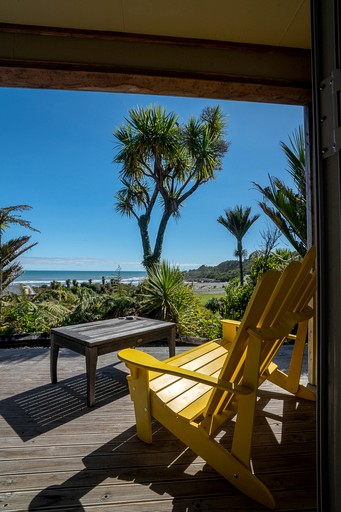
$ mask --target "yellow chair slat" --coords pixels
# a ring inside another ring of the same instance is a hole
[[[263,314],[258,324],[262,326],[265,336],[274,338],[269,341],[264,339],[262,350],[260,368],[260,375],[264,374],[268,366],[279,350],[287,337],[282,335],[280,323],[286,320],[290,323],[288,308],[293,312],[291,322],[292,328],[297,321],[304,321],[312,316],[313,312],[306,305],[313,293],[316,286],[316,274],[312,271],[314,266],[315,256],[315,250],[313,247],[307,254],[302,263],[294,262],[289,265],[282,274],[275,287],[271,297],[266,306]],[[226,408],[231,401],[231,397],[228,393],[213,389],[212,394],[216,401],[211,400],[211,408],[204,411],[207,416],[207,411],[212,414],[217,414]],[[240,359],[235,371],[231,379],[240,384],[243,376],[243,365],[245,358],[245,353]],[[294,358],[297,362],[296,366],[301,368],[303,353],[300,361],[296,358]],[[292,385],[288,382],[285,390],[293,389]],[[266,330],[268,326],[272,326],[273,330]],[[283,329],[288,333],[290,326]],[[215,409],[212,413],[212,404],[215,404]],[[299,379],[296,372],[295,380]],[[223,367],[222,374],[225,372]],[[313,395],[309,392],[310,397]],[[280,336],[276,339],[276,335]],[[224,373],[228,377],[228,373]]]
[[[176,381],[172,383],[165,387],[161,388],[158,385],[158,379],[154,380],[150,383],[150,388],[154,391],[158,390],[158,394],[162,400],[166,403],[171,399],[175,399],[174,398],[188,390],[196,384],[192,381],[190,381],[179,377]],[[218,376],[225,357],[226,357],[226,352],[205,365],[200,367],[200,372],[207,375]],[[193,368],[185,368],[189,369],[193,370]]]
[[[250,326],[258,325],[261,318],[267,305],[269,297],[280,279],[281,275],[278,271],[268,271],[258,283],[253,294],[246,310],[242,321],[237,331],[235,340],[232,342],[230,352],[222,368],[220,377],[224,380],[230,381],[235,373],[237,368],[242,364],[245,357],[245,352],[249,336],[247,331]],[[208,416],[217,413],[217,407],[221,401],[224,393],[219,390],[212,390],[211,396],[203,416]]]
[[[187,362],[185,358],[181,358],[181,364],[173,364],[174,366],[185,369],[195,371],[199,371],[205,373],[207,373],[201,369],[214,360],[222,356],[226,356],[226,348],[223,347],[217,344],[218,345],[211,345],[212,349],[208,352],[202,354],[196,359],[192,357]],[[180,377],[168,375],[163,375],[157,377],[151,381],[153,385],[153,391],[159,391],[172,384],[176,382]]]
[[[189,389],[180,395],[171,400],[167,402],[167,407],[175,413],[178,414],[184,409],[190,405],[196,403],[197,399],[201,397],[205,394],[210,391],[210,386],[203,384],[196,384],[190,389]]]
[[[252,472],[250,461],[253,427],[258,387],[266,379],[302,398],[314,400],[314,393],[299,383],[307,329],[307,320],[315,313],[309,305],[315,293],[316,279],[314,268],[315,250],[311,249],[301,263],[293,262],[282,273],[275,271],[267,271],[257,285],[241,322],[223,320],[223,339],[209,342],[180,354],[163,362],[137,350],[129,349],[119,352],[118,357],[125,361],[130,370],[129,387],[135,410],[138,437],[148,443],[152,440],[151,419],[153,416],[230,482],[247,495],[270,508],[274,508],[275,502],[269,490]],[[296,340],[288,375],[278,369],[273,359],[288,336]],[[219,426],[236,415],[231,451],[218,444],[215,434]],[[298,326],[296,337],[290,334],[297,322]]]
[[[199,345],[197,345],[190,349],[186,350],[186,351],[165,360],[169,364],[171,364],[176,366],[180,366],[185,363],[189,362],[191,360],[210,352],[215,349],[219,348],[219,347],[228,345],[227,341],[223,339],[215,339]]]
[[[206,393],[204,393],[194,401],[191,401],[186,407],[181,410],[181,418],[185,418],[184,419],[192,422],[198,419],[197,418],[201,416],[209,398],[210,394],[210,389]]]

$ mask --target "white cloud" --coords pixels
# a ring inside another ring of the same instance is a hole
[[[119,265],[122,270],[145,270],[140,261],[124,261],[112,259],[91,258],[77,257],[33,257],[23,256],[20,260],[25,270],[115,270]],[[172,265],[179,267],[183,270],[198,268],[202,263],[184,263],[172,262]]]
[[[104,270],[111,270],[115,269],[119,266],[121,266],[122,270],[144,270],[144,269],[141,263],[136,261],[122,261],[111,259],[90,258],[74,257],[22,257],[20,261],[25,270]]]

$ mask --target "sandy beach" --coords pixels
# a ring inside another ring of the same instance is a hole
[[[187,282],[194,288],[195,293],[202,294],[220,294],[225,292],[224,287],[229,283],[225,282],[221,282],[215,281],[210,282],[206,281],[195,281],[191,282]],[[21,292],[21,285],[17,283],[13,283],[8,287],[8,291],[18,294]],[[28,286],[32,287],[32,285],[25,284],[24,286],[28,287]],[[37,289],[36,286],[33,285],[34,288]]]
[[[193,287],[194,291],[199,294],[221,294],[225,292],[224,288],[227,284],[227,282],[218,282],[212,281],[214,282],[196,282],[190,283]]]

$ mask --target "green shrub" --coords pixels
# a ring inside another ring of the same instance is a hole
[[[254,287],[261,276],[267,271],[271,269],[278,269],[279,265],[278,260],[273,256],[271,255],[267,257],[263,256],[260,256],[254,259],[254,262],[250,270],[249,276],[249,281]]]
[[[186,336],[213,339],[221,337],[222,331],[222,326],[219,314],[213,313],[197,303],[194,303],[191,308],[188,308],[182,312],[179,321],[178,328],[180,336]]]
[[[3,322],[0,333],[9,333],[49,332],[50,328],[64,324],[68,316],[70,311],[66,306],[47,300],[37,301],[36,298],[29,298],[23,294],[19,295],[12,294],[7,297],[3,304]]]
[[[204,305],[205,308],[213,312],[214,313],[221,312],[224,307],[224,298],[211,297]]]
[[[107,311],[104,312],[103,318],[116,318],[122,316],[131,315],[136,314],[138,306],[136,299],[127,295],[122,295],[121,291],[117,295],[105,297],[103,304],[103,309]]]
[[[221,315],[225,318],[237,320],[241,320],[252,294],[254,287],[252,284],[245,284],[241,286],[239,284],[239,279],[236,279],[229,282],[228,286],[225,288],[226,292],[223,305],[221,311]]]
[[[103,309],[103,299],[101,295],[96,295],[88,293],[84,293],[79,296],[79,301],[77,305],[67,319],[67,323],[73,325],[71,324],[85,323],[93,321],[101,320],[106,312]],[[84,291],[89,289],[83,289]]]
[[[231,280],[225,288],[226,294],[220,303],[220,307],[219,311],[222,317],[237,320],[241,320],[257,282],[265,272],[271,269],[279,269],[279,263],[275,256],[271,255],[267,257],[261,256],[254,258],[254,262],[247,277],[247,281],[245,285],[239,286],[239,279]]]
[[[76,304],[78,303],[78,299],[77,295],[70,290],[64,287],[56,289],[44,288],[39,292],[38,292],[34,298],[34,301],[37,303],[47,301],[49,301],[57,303],[61,303],[69,305]]]

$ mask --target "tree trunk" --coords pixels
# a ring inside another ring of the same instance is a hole
[[[154,247],[153,255],[155,260],[159,262],[161,257],[164,237],[167,225],[170,218],[172,214],[172,210],[170,208],[166,208],[164,211],[163,215],[160,222],[158,231]]]
[[[172,208],[167,208],[164,212],[160,222],[153,251],[151,250],[150,239],[148,231],[149,217],[145,215],[142,215],[139,220],[139,225],[141,236],[143,248],[143,264],[145,267],[147,269],[154,265],[159,263],[161,258],[162,252],[163,242],[166,229],[168,222],[172,214]]]
[[[143,252],[143,264],[147,269],[149,265],[149,261],[152,256],[152,252],[150,242],[148,227],[150,219],[150,216],[146,215],[141,215],[138,220],[138,224],[139,226],[142,244]]]
[[[240,283],[241,287],[244,283],[243,282],[243,262],[242,260],[243,256],[243,252],[241,240],[237,242],[239,262],[240,279]]]

